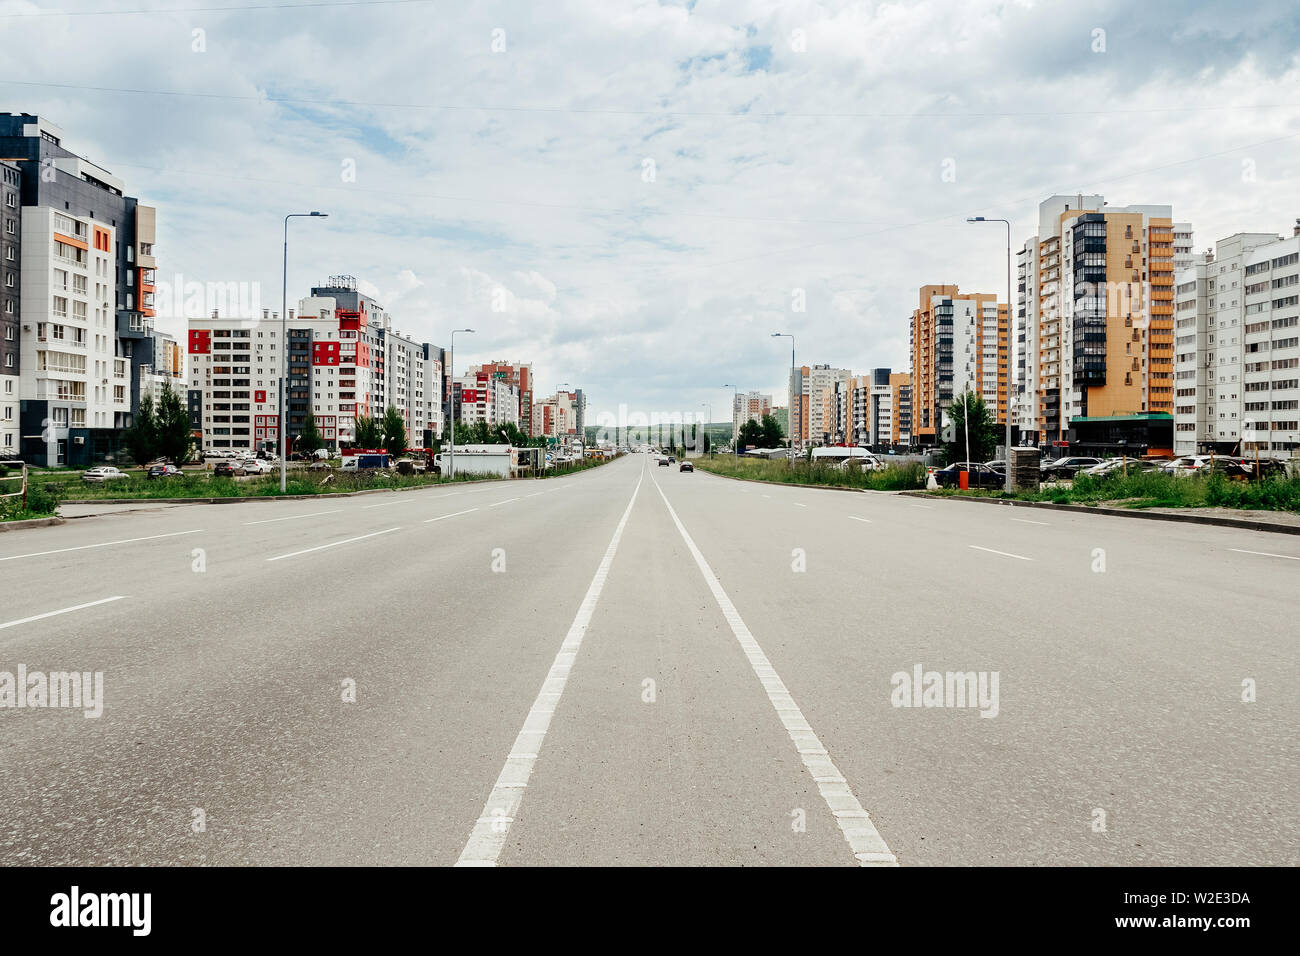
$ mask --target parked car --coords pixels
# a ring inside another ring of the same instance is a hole
[[[127,476],[117,468],[113,466],[101,466],[89,469],[83,473],[82,477],[84,482],[99,483],[124,478]]]
[[[969,487],[999,489],[1005,486],[1005,474],[991,469],[980,463],[970,462],[957,462],[934,472],[933,476],[940,487],[960,487],[960,471],[967,471]]]
[[[245,474],[253,475],[256,474],[267,474],[271,472],[272,468],[269,462],[262,459],[252,458],[254,459],[244,459],[242,462]]]
[[[168,464],[155,464],[148,469],[146,476],[149,479],[183,477],[181,469],[174,465]]]
[[[993,461],[984,462],[983,467],[993,470],[1005,475],[1007,467],[1007,462],[1004,460],[991,460]]]
[[[243,463],[237,460],[223,460],[214,467],[213,472],[214,477],[233,477],[244,474]]]
[[[1069,456],[1042,463],[1040,467],[1041,477],[1045,480],[1073,479],[1080,470],[1102,463],[1100,458],[1080,456]]]
[[[1231,456],[1191,455],[1185,455],[1174,459],[1163,466],[1162,470],[1169,474],[1184,477],[1197,474],[1213,461],[1223,460],[1236,461],[1240,460]]]
[[[1216,456],[1212,461],[1207,461],[1197,470],[1197,474],[1204,475],[1219,474],[1231,480],[1244,481],[1251,480],[1254,476],[1254,463],[1232,458]]]
[[[689,461],[682,461],[679,466],[679,472],[694,472],[693,464]]]
[[[671,460],[665,457],[658,458],[658,466],[668,466]]]

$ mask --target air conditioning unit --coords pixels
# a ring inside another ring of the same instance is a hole
[[[73,443],[76,445],[84,445],[84,441],[85,441],[84,437],[77,436],[73,438]]]

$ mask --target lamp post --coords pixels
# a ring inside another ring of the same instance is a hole
[[[450,331],[450,343],[448,351],[448,368],[447,372],[451,398],[449,402],[450,421],[448,426],[449,436],[448,479],[454,478],[454,448],[455,440],[454,436],[455,418],[454,387],[454,337],[458,332],[467,333],[474,333],[474,329],[465,328]]]
[[[1004,490],[1009,493],[1012,489],[1012,473],[1011,460],[1012,438],[1012,400],[1011,377],[1012,334],[1011,265],[1011,222],[1006,219],[989,219],[980,216],[967,218],[967,222],[1002,222],[1006,228],[1007,297],[1007,366],[1006,385],[1007,399],[1005,435],[1005,452],[1006,458]]]
[[[327,218],[328,214],[312,211],[305,214],[289,214],[284,218],[281,329],[281,372],[279,387],[279,420],[278,425],[280,453],[280,489],[283,494],[286,490],[287,482],[286,474],[288,417],[286,394],[289,354],[289,347],[287,339],[287,275],[288,229],[289,220],[293,218]]]
[[[795,397],[793,393],[793,379],[795,368],[795,335],[786,333],[772,333],[770,337],[789,337],[791,341],[791,358],[790,383],[788,388],[789,404],[787,415],[787,426],[789,433],[789,462],[791,469],[793,465],[794,447],[794,407]]]
[[[738,385],[724,383],[723,388],[733,388],[733,458],[738,459],[739,428],[736,424],[736,407],[738,404]]]
[[[706,402],[701,404],[702,407],[706,407],[707,411],[707,416],[703,431],[702,429],[702,434],[707,434],[707,427],[712,418],[711,403]],[[698,438],[696,443],[698,451],[701,444],[701,442]]]

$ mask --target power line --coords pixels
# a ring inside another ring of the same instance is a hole
[[[127,88],[36,82],[0,78],[0,84],[26,87],[116,94],[274,103],[356,109],[398,109],[424,111],[599,115],[661,118],[802,119],[968,119],[1134,115],[1300,109],[1300,103],[1170,107],[1166,106],[1084,110],[992,111],[945,112],[937,111],[817,112],[795,111],[724,111],[631,109],[465,104],[402,103],[192,91]],[[382,0],[386,2],[427,2],[423,0]]]

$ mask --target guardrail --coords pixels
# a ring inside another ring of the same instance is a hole
[[[4,461],[0,463],[0,468],[9,469],[15,467],[21,467],[20,475],[7,475],[0,478],[0,489],[7,488],[11,482],[20,481],[20,490],[13,492],[5,492],[0,490],[0,499],[8,498],[21,497],[23,510],[26,510],[27,502],[28,478],[28,465],[24,462],[14,462]]]

